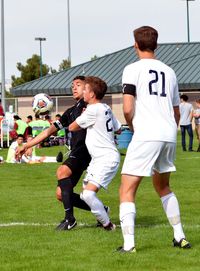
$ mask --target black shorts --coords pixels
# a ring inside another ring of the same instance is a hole
[[[78,148],[70,153],[69,157],[63,162],[63,165],[67,165],[71,170],[72,171],[71,180],[74,186],[77,184],[82,174],[87,168],[91,159],[91,158],[86,148]]]

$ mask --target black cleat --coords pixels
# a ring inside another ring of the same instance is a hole
[[[175,247],[184,248],[182,249],[187,249],[191,248],[191,244],[184,238],[182,238],[178,243],[174,238],[173,241],[173,246]]]
[[[109,215],[110,209],[110,207],[106,206],[104,206],[104,208],[107,214]],[[102,223],[101,222],[97,220],[96,228],[97,227],[103,227]]]
[[[116,250],[116,252],[123,253],[121,254],[126,253],[135,253],[136,252],[136,248],[134,247],[128,250],[123,250],[125,249],[121,246],[122,247],[118,247]]]
[[[63,153],[61,152],[59,152],[56,158],[57,163],[58,162],[62,162],[63,160]]]
[[[66,230],[70,230],[76,226],[77,224],[76,220],[75,219],[71,221],[67,220],[68,219],[63,219],[65,220],[62,220],[58,226],[57,225],[56,230],[61,230],[59,231]]]

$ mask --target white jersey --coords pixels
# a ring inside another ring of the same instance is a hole
[[[180,112],[180,125],[190,125],[191,123],[191,114],[193,110],[193,108],[192,104],[191,104],[187,102],[181,102],[179,106]]]
[[[114,137],[114,132],[120,129],[121,125],[119,121],[116,119],[108,105],[103,103],[98,103],[94,104],[89,104],[86,109],[76,120],[77,124],[82,128],[87,128],[86,139],[86,145],[90,154],[92,158],[101,158],[114,161],[119,161],[119,154],[115,144]]]
[[[135,104],[135,111],[133,121],[134,132],[133,141],[157,141],[176,142],[177,130],[177,126],[175,120],[173,106],[179,106],[180,100],[178,90],[178,85],[175,73],[172,69],[160,61],[153,59],[142,59],[125,67],[123,74],[122,81],[123,85],[129,84],[134,86],[136,91]]]

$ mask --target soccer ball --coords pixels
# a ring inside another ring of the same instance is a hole
[[[32,102],[32,107],[35,114],[39,114],[42,115],[47,114],[52,110],[53,106],[53,99],[52,101],[51,97],[44,93],[40,93],[40,94],[35,95]]]

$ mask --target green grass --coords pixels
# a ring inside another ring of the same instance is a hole
[[[68,232],[56,232],[54,228],[64,215],[62,204],[55,199],[55,189],[57,182],[55,173],[58,166],[56,163],[28,165],[0,164],[0,258],[0,271],[27,270],[86,271],[117,271],[132,270],[141,271],[148,270],[152,271],[171,270],[199,270],[200,262],[200,222],[199,207],[200,191],[199,187],[200,165],[200,153],[181,152],[179,136],[176,162],[177,172],[172,174],[171,185],[179,200],[185,233],[193,246],[191,250],[183,250],[172,247],[173,234],[164,214],[160,201],[153,189],[149,178],[145,178],[138,190],[137,199],[136,241],[137,253],[130,255],[119,255],[113,251],[122,244],[122,238],[119,226],[115,232],[108,232],[95,227],[95,218],[88,212],[75,209],[75,213],[78,223],[76,228]],[[119,203],[118,192],[120,181],[120,170],[109,187],[109,192],[101,191],[99,195],[106,205],[111,206],[111,217],[113,222],[119,225],[118,210]],[[55,155],[63,147],[53,147],[38,149],[38,154]],[[0,154],[5,159],[7,150],[0,150]],[[81,181],[75,190],[79,192],[81,188]]]

